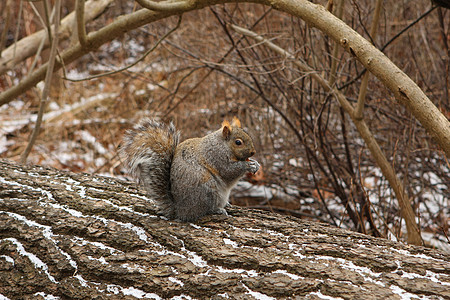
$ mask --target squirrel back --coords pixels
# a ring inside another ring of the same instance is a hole
[[[168,218],[176,218],[183,221],[192,221],[209,214],[227,214],[224,208],[228,203],[228,199],[231,189],[243,175],[250,172],[255,173],[259,168],[258,162],[248,158],[255,154],[255,149],[251,138],[241,127],[240,121],[235,118],[231,124],[226,121],[222,124],[222,128],[203,137],[189,139],[179,144],[179,134],[172,123],[168,126],[153,120],[145,119],[135,129],[126,132],[122,153],[129,165],[132,174],[137,177],[147,191],[150,198],[155,200],[161,212]]]
[[[166,217],[174,217],[174,210],[173,199],[170,190],[170,171],[174,155],[179,142],[180,134],[175,128],[173,122],[168,125],[160,123],[155,120],[146,118],[141,121],[133,130],[129,130],[125,133],[121,153],[129,167],[131,174],[139,180],[146,190],[149,197],[157,202],[160,210]]]

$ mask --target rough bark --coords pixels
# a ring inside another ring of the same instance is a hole
[[[324,295],[346,299],[398,299],[415,295],[429,299],[450,299],[450,255],[439,251],[375,238],[333,227],[266,212],[233,207],[229,209],[230,217],[210,216],[196,223],[181,223],[167,220],[155,214],[155,206],[135,184],[111,178],[66,172],[37,166],[24,166],[0,160],[0,295],[15,299],[27,299],[53,295],[62,299],[145,298],[168,298],[182,295],[196,299],[213,298],[264,299],[301,298],[318,299]]]

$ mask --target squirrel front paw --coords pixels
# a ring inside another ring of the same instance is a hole
[[[259,170],[260,166],[260,165],[256,160],[249,158],[247,162],[248,163],[249,171],[250,172],[254,174],[255,173]]]

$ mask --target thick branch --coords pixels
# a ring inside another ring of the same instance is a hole
[[[78,38],[80,43],[82,47],[87,47],[87,43],[88,43],[86,35],[85,20],[85,0],[77,0],[76,3],[76,14],[77,28]]]
[[[156,11],[177,12],[184,10],[186,10],[193,7],[195,1],[191,0],[185,1],[165,1],[157,2],[149,0],[136,0],[141,6],[150,10]]]

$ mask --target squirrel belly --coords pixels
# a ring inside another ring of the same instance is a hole
[[[173,196],[175,207],[175,214],[177,218],[183,221],[192,221],[207,215],[217,213],[225,213],[219,209],[222,208],[228,203],[224,199],[223,192],[227,187],[222,183],[217,170],[212,166],[206,163],[206,159],[199,154],[203,152],[200,148],[202,143],[201,139],[189,139],[180,144],[176,151],[172,164],[170,180],[171,184],[171,192]]]
[[[147,119],[140,123],[135,129],[126,133],[122,153],[129,165],[132,173],[137,177],[147,191],[150,198],[155,200],[160,210],[166,217],[183,221],[193,221],[210,214],[227,214],[224,208],[227,204],[230,192],[239,179],[249,172],[255,173],[259,168],[259,164],[249,157],[256,153],[251,137],[240,127],[240,123],[236,118],[231,124],[225,121],[220,129],[201,138],[192,138],[178,144],[179,134],[173,125],[166,125]]]

